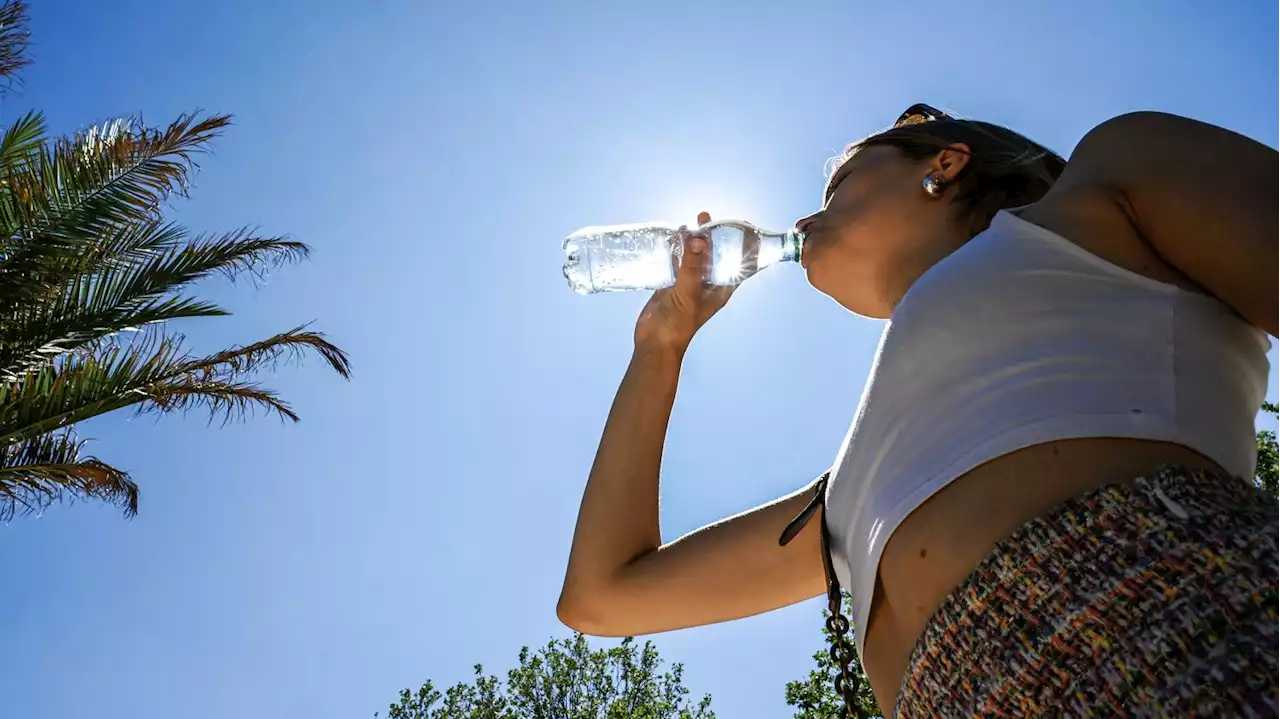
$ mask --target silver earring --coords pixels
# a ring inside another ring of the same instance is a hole
[[[944,187],[944,180],[934,176],[927,176],[923,181],[922,185],[926,193],[932,197],[941,197]]]

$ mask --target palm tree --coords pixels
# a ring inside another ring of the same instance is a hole
[[[194,160],[230,123],[229,115],[183,116],[159,130],[133,120],[113,120],[66,138],[49,140],[41,114],[32,112],[8,124],[0,138],[0,521],[73,498],[91,498],[115,504],[129,517],[137,512],[138,488],[127,472],[86,454],[74,427],[81,421],[125,407],[161,413],[200,408],[227,422],[260,408],[294,422],[298,417],[278,394],[251,379],[257,369],[314,353],[345,378],[350,369],[346,353],[303,325],[249,345],[196,357],[184,349],[184,337],[166,329],[168,320],[227,315],[227,311],[190,293],[193,283],[211,275],[260,277],[266,269],[308,257],[308,246],[285,238],[260,236],[247,229],[199,236],[162,218],[163,201],[185,193]],[[0,77],[12,84],[14,72],[26,63],[26,12],[20,0],[6,0],[0,7]]]

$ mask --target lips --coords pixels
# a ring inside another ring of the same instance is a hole
[[[807,268],[807,266],[812,248],[818,244],[815,240],[821,230],[812,226],[806,229],[804,236],[804,240],[800,255],[800,266]]]

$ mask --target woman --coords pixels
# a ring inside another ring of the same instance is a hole
[[[615,399],[584,494],[558,611],[565,624],[589,634],[615,636],[651,633],[753,615],[847,587],[852,591],[857,649],[879,705],[901,717],[1132,714],[1237,716],[1277,712],[1277,504],[1250,483],[1255,463],[1253,421],[1266,389],[1268,337],[1277,334],[1277,153],[1235,133],[1180,117],[1146,111],[1117,117],[1088,132],[1067,162],[1013,131],[915,106],[891,129],[852,145],[829,180],[822,210],[796,222],[806,234],[803,263],[811,284],[852,312],[888,321],[852,427],[831,472],[799,492],[663,544],[658,519],[659,464],[683,355],[697,330],[729,300],[731,289],[703,287],[706,242],[691,238],[675,287],[656,293],[636,323],[634,356]]]

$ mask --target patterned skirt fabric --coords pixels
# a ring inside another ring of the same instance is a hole
[[[913,652],[896,705],[897,717],[1015,717],[1074,716],[1277,717],[1278,578],[1277,501],[1241,479],[1167,466],[1131,484],[1102,487],[1025,524],[993,550],[935,612]]]

